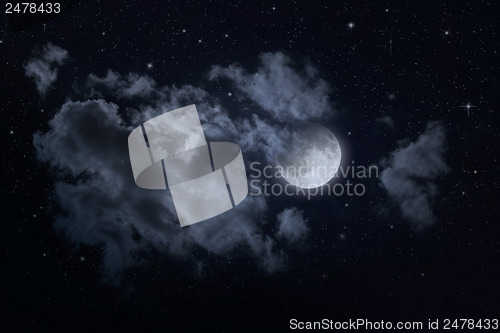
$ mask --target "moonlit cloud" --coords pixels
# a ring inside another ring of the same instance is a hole
[[[237,90],[239,107],[227,108],[218,96],[214,96],[201,86],[160,86],[148,75],[131,73],[123,75],[109,69],[103,77],[90,73],[76,95],[82,101],[67,101],[49,123],[49,131],[35,133],[33,141],[39,160],[47,164],[56,177],[54,185],[55,199],[62,210],[54,226],[73,243],[101,247],[103,251],[103,275],[107,283],[118,284],[124,272],[141,260],[139,253],[151,247],[171,257],[186,257],[198,249],[223,257],[247,255],[265,272],[272,273],[285,269],[290,258],[282,246],[297,244],[307,239],[309,228],[304,212],[295,207],[284,208],[277,216],[270,216],[267,197],[249,197],[233,209],[219,216],[184,229],[180,228],[169,191],[154,191],[141,189],[134,183],[128,155],[127,138],[131,130],[146,120],[185,105],[196,103],[207,140],[236,142],[241,148],[247,164],[251,161],[272,164],[276,155],[286,150],[296,121],[325,119],[336,113],[330,96],[331,88],[308,63],[300,69],[286,56],[280,52],[261,54],[260,64],[255,73],[250,73],[240,65],[212,66],[207,78],[211,80],[227,79]],[[433,181],[448,169],[443,157],[445,132],[441,124],[432,121],[418,140],[394,151],[384,163],[385,167],[381,174],[381,185],[400,207],[403,217],[420,229],[435,222],[431,207],[438,190]],[[46,45],[46,52],[28,63],[27,68],[44,68],[45,64],[62,64],[67,56],[66,50]],[[39,76],[43,92],[56,79],[57,69],[53,68]],[[195,270],[200,273],[206,260],[199,258],[193,260]],[[392,124],[391,119],[382,117],[381,122]],[[269,223],[276,227],[275,231],[268,227]]]
[[[50,122],[49,131],[35,133],[33,141],[39,160],[46,163],[57,177],[54,185],[56,199],[64,213],[57,217],[55,227],[74,243],[103,247],[103,277],[110,283],[118,283],[124,271],[139,261],[137,254],[151,246],[172,257],[186,257],[197,248],[224,257],[247,255],[265,272],[272,273],[285,269],[290,259],[279,244],[298,242],[306,237],[308,228],[302,211],[292,207],[286,209],[276,217],[268,215],[267,197],[248,197],[239,205],[227,212],[209,220],[181,229],[177,219],[169,191],[154,191],[141,189],[135,185],[128,156],[127,139],[129,132],[141,123],[156,116],[185,105],[196,104],[205,134],[208,141],[221,140],[239,143],[248,164],[248,155],[264,163],[272,161],[277,153],[284,150],[290,137],[289,125],[296,119],[307,119],[324,116],[332,109],[327,105],[329,85],[317,77],[315,70],[308,64],[304,70],[305,79],[299,79],[300,74],[287,65],[292,61],[280,53],[262,55],[261,78],[256,81],[250,77],[242,77],[240,83],[249,80],[260,86],[249,96],[257,99],[259,89],[267,89],[274,101],[282,104],[277,110],[270,107],[272,101],[255,100],[265,112],[259,113],[244,107],[230,111],[204,88],[188,85],[180,86],[160,86],[148,75],[130,74],[122,75],[109,69],[104,76],[89,74],[84,85],[76,93],[83,101],[70,101],[64,104]],[[292,79],[291,87],[302,96],[295,98],[279,97],[283,93],[281,83]],[[267,111],[278,118],[278,113],[291,112],[291,118],[285,117],[278,122],[263,118]],[[302,103],[315,100],[317,108],[299,112]],[[273,233],[266,223],[277,223],[278,231]],[[271,67],[275,65],[282,66],[277,72]],[[195,262],[196,269],[200,271],[200,262]],[[74,181],[68,181],[68,177],[74,177]]]
[[[303,212],[294,207],[292,208],[287,208],[277,215],[278,229],[277,236],[284,239],[290,243],[296,243],[301,240],[302,240],[308,235],[309,229],[306,223],[308,221],[303,217]]]
[[[325,80],[321,79],[317,70],[311,64],[306,64],[299,70],[293,69],[294,62],[282,52],[264,53],[260,56],[260,65],[255,73],[249,73],[238,64],[233,64],[227,67],[213,66],[209,73],[209,79],[216,80],[224,78],[230,80],[242,95],[254,102],[276,119],[283,121],[320,119],[326,117],[330,117],[335,114],[334,104],[330,98],[332,88]]]
[[[434,223],[436,219],[432,211],[432,203],[438,192],[438,188],[434,180],[449,170],[444,158],[446,133],[442,124],[434,121],[428,123],[425,132],[415,141],[392,152],[380,177],[381,183],[388,193],[399,205],[403,217],[409,221],[418,229],[422,229]]]

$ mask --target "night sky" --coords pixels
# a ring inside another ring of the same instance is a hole
[[[288,330],[290,318],[311,322],[325,318],[340,321],[359,318],[386,321],[499,317],[500,244],[497,209],[499,200],[498,134],[498,27],[500,12],[496,1],[286,1],[282,2],[220,1],[81,1],[61,1],[62,14],[3,14],[0,28],[1,74],[1,134],[0,332],[57,331],[279,332]],[[188,104],[196,104],[207,140],[238,142],[247,166],[253,161],[271,165],[276,154],[290,143],[288,132],[309,122],[322,124],[333,132],[342,146],[342,165],[377,165],[380,171],[379,178],[357,180],[367,188],[363,196],[286,197],[248,197],[240,206],[213,219],[181,229],[168,192],[142,190],[135,186],[128,157],[127,137],[131,130],[154,116]]]

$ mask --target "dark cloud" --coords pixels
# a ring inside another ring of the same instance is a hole
[[[178,223],[169,191],[155,191],[141,189],[134,183],[128,155],[127,138],[132,128],[124,125],[124,121],[118,114],[118,106],[103,100],[91,100],[84,102],[67,102],[50,122],[51,129],[46,133],[35,133],[33,142],[40,160],[49,163],[59,176],[55,184],[55,192],[60,206],[67,213],[58,216],[55,226],[74,243],[103,247],[104,277],[109,282],[116,283],[124,270],[135,262],[135,252],[151,245],[168,254],[176,256],[186,256],[194,246],[200,246],[208,251],[221,255],[229,255],[239,245],[243,245],[265,271],[272,272],[282,269],[285,265],[287,256],[276,247],[276,243],[270,235],[266,235],[261,222],[267,209],[265,198],[249,197],[234,209],[211,220],[182,229]],[[75,177],[75,182],[69,182],[62,179],[69,175]],[[134,238],[134,230],[140,235],[140,239]]]
[[[68,52],[61,48],[50,43],[49,43],[34,52],[33,57],[25,64],[25,75],[34,81],[41,96],[45,95],[49,87],[52,87],[52,83],[56,81],[58,72],[58,66],[63,65],[68,56]]]
[[[393,119],[389,116],[385,115],[386,116],[382,116],[376,119],[376,121],[387,125],[392,129],[395,129],[395,124]]]
[[[114,104],[99,100],[83,102],[67,102],[50,122],[51,130],[44,134],[38,132],[34,136],[34,144],[40,160],[47,162],[56,169],[60,176],[55,184],[55,191],[59,204],[66,213],[58,217],[55,224],[57,229],[66,234],[72,242],[103,247],[104,275],[109,282],[115,281],[119,274],[133,262],[133,252],[149,243],[161,248],[168,248],[172,253],[183,254],[188,242],[175,223],[171,199],[166,192],[148,191],[137,187],[131,177],[131,169],[128,157],[127,138],[131,128],[123,125],[123,121],[117,112],[118,107]],[[133,227],[143,236],[142,240],[133,239]],[[62,179],[68,175],[75,177],[75,182],[68,182]]]
[[[290,58],[281,52],[276,53],[263,53],[260,57],[261,63],[256,73],[249,73],[239,65],[234,64],[227,67],[213,66],[209,73],[209,77],[212,81],[223,77],[229,79],[240,92],[270,114],[274,118],[283,121],[318,119],[331,116],[336,112],[333,108],[333,103],[330,99],[331,87],[326,81],[320,78],[317,70],[308,63],[300,70],[294,69],[294,64]]]
[[[434,223],[436,219],[432,211],[432,203],[438,192],[438,187],[433,181],[449,169],[444,159],[446,131],[440,122],[429,122],[424,133],[420,135],[417,141],[411,143],[394,151],[384,163],[386,166],[380,176],[381,183],[391,197],[399,204],[403,217],[407,219],[418,229],[422,229]]]
[[[277,215],[278,229],[277,236],[284,239],[290,243],[295,243],[303,239],[308,235],[309,229],[306,223],[308,221],[303,217],[304,212],[294,207],[290,208],[287,208]]]

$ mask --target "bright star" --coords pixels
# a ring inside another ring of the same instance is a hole
[[[473,108],[477,107],[471,104],[469,103],[471,102],[467,102],[467,104],[459,106],[459,107],[464,108],[468,109],[467,110],[467,114],[469,117],[470,111],[471,108]]]
[[[443,39],[447,37],[448,36],[452,36],[452,34],[450,32],[450,28],[449,28],[446,30],[441,29],[439,30],[443,32]]]
[[[147,66],[148,69],[150,69],[154,66],[153,65],[152,63],[148,63]]]
[[[355,26],[353,22],[349,22],[347,26],[348,26],[348,27],[352,32],[353,27]]]

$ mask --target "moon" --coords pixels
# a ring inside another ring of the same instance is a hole
[[[341,148],[337,139],[333,133],[322,125],[316,124],[308,124],[300,128],[295,130],[290,141],[290,147],[286,153],[280,154],[277,158],[277,165],[281,172],[281,176],[288,182],[293,185],[301,188],[310,189],[322,186],[331,180],[337,172],[341,162]]]

